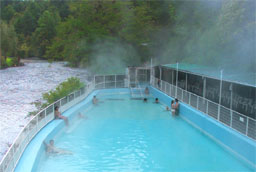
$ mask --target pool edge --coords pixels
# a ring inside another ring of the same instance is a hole
[[[249,138],[241,134],[233,129],[228,127],[205,114],[184,103],[180,102],[180,116],[196,128],[200,130],[217,143],[228,151],[242,160],[247,164],[256,170],[256,142]],[[154,87],[150,86],[150,92],[154,97],[158,97],[161,102],[166,105],[170,106],[170,102],[175,98],[173,98]],[[219,131],[220,133],[215,132]]]

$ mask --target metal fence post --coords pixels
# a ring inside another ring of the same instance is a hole
[[[13,160],[14,154],[15,153],[14,150],[15,147],[13,145],[12,150],[12,158]],[[12,160],[13,164],[12,165],[14,170],[15,165],[15,162]],[[14,143],[13,142],[13,144],[14,144]]]
[[[37,115],[37,121],[36,126],[38,132],[38,116],[40,115]]]
[[[206,114],[208,114],[208,100],[206,100]]]
[[[233,115],[233,111],[231,109],[231,114],[230,127],[233,128],[232,125]]]
[[[106,86],[105,74],[104,76],[104,88],[106,87],[105,84]]]
[[[188,100],[190,106],[191,104],[191,93],[187,92],[189,93],[189,102]]]
[[[223,74],[223,70],[221,70],[220,73],[220,89],[219,100],[218,111],[218,115],[217,119],[219,122],[220,114],[220,108],[221,104],[222,92],[222,82]]]
[[[93,83],[95,87],[96,81],[95,76],[94,74],[94,78]]]
[[[220,104],[218,104],[218,114],[217,119],[219,122],[220,114]]]
[[[166,83],[168,82],[165,82],[165,92],[167,95],[166,88]]]
[[[172,94],[172,84],[170,84],[170,97]]]
[[[183,101],[183,94],[184,90],[181,90],[181,101]]]
[[[46,110],[44,110],[44,126],[46,122]]]
[[[250,118],[246,117],[247,121],[246,126],[246,137],[248,134],[248,127],[249,119]]]
[[[116,74],[115,76],[115,89],[116,87]]]
[[[197,95],[197,110],[199,107],[199,97]]]

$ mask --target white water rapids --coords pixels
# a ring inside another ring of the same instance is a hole
[[[40,61],[27,61],[29,60],[25,61],[24,60],[25,66],[20,67],[16,67],[0,70],[0,161],[21,130],[24,127],[31,117],[27,117],[28,113],[36,110],[35,106],[31,103],[41,99],[42,98],[42,94],[56,88],[57,85],[65,80],[70,77],[77,77],[81,79],[81,81],[86,81],[88,74],[87,70],[74,68],[65,67],[63,63],[58,62],[50,64],[48,62]]]

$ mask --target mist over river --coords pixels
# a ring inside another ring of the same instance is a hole
[[[65,62],[58,62],[50,63],[43,61],[24,60],[25,65],[21,67],[14,67],[5,69],[0,71],[0,161],[5,153],[13,142],[17,135],[30,119],[28,113],[36,110],[35,106],[31,103],[41,99],[42,99],[42,94],[56,88],[57,85],[65,80],[70,77],[77,77],[81,79],[81,81],[86,81],[88,74],[87,70],[83,69],[71,68],[64,66]]]

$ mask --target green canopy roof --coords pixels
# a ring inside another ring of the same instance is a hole
[[[179,63],[178,66],[178,70],[186,72],[208,77],[218,79],[222,78],[221,77],[221,69],[217,69],[212,67],[199,65],[193,64]],[[223,80],[240,84],[256,87],[256,73],[235,73],[227,70],[223,70]],[[177,64],[167,64],[163,65],[160,65],[167,68],[171,68],[176,70],[177,66]]]

